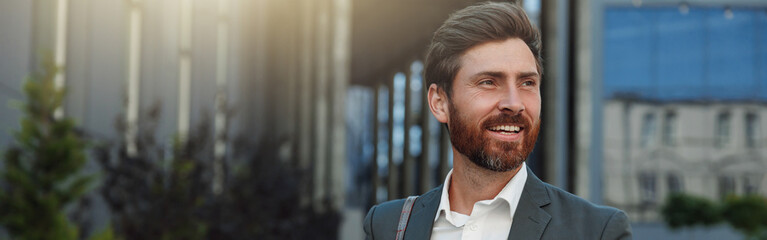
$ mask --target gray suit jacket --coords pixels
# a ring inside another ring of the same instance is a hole
[[[631,230],[626,213],[611,207],[598,206],[558,188],[540,181],[528,167],[528,177],[516,210],[508,239],[631,239]],[[414,204],[409,222],[403,238],[410,240],[430,239],[434,221],[441,198],[442,185],[419,197]],[[365,218],[364,225],[366,239],[377,240],[394,240],[397,226],[404,199],[386,202],[372,207]]]

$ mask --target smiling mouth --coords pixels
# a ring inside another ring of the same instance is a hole
[[[507,135],[517,134],[524,130],[524,127],[519,126],[515,125],[497,125],[499,126],[495,126],[488,128],[488,130],[502,134]]]

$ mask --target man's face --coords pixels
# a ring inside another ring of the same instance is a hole
[[[522,40],[515,38],[502,41],[484,43],[469,49],[461,58],[461,66],[452,84],[452,96],[447,99],[435,99],[447,110],[442,113],[433,112],[437,119],[448,124],[451,140],[455,150],[479,166],[495,171],[509,171],[518,168],[532,151],[539,131],[541,102],[540,91],[540,79],[533,54]],[[430,101],[433,96],[430,86]],[[446,97],[443,92],[441,97]]]

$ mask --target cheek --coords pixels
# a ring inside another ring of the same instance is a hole
[[[479,91],[473,91],[461,95],[460,97],[455,99],[455,105],[460,109],[463,114],[467,114],[474,115],[482,111],[486,108],[491,109],[494,107],[495,98],[490,94],[484,94]]]
[[[541,106],[541,99],[540,94],[531,94],[525,98],[525,106],[526,110],[530,113],[530,115],[536,119],[540,118]]]
[[[478,119],[484,116],[492,114],[496,107],[497,103],[497,99],[488,96],[479,97],[475,98],[470,101],[468,101],[462,109],[464,110],[465,114],[470,115],[471,118]]]

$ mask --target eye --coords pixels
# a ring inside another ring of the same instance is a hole
[[[522,84],[522,86],[535,86],[536,82],[532,80],[525,80]]]
[[[494,84],[493,80],[489,79],[485,79],[487,80],[482,80],[477,84],[480,85],[492,85]]]

